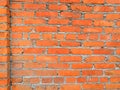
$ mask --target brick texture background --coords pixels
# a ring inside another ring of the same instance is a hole
[[[0,0],[0,90],[120,90],[120,0]]]

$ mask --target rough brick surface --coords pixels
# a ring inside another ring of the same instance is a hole
[[[0,90],[120,90],[120,28],[120,0],[0,0]]]

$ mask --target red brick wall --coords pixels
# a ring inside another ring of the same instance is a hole
[[[0,62],[0,90],[120,90],[120,0],[8,0],[0,0]],[[10,65],[11,65],[9,68],[9,61],[11,60]],[[10,77],[10,82],[8,81]],[[7,88],[10,86],[12,88]],[[11,55],[11,58],[8,56]],[[11,29],[8,28],[11,27]]]
[[[9,22],[10,24],[9,19],[9,13],[10,15],[9,10],[9,4],[8,0],[0,0],[0,90],[9,90],[9,86],[10,76],[9,74],[10,70],[9,64],[10,56],[9,58],[10,54],[9,56],[10,52],[10,48],[9,37],[9,26],[10,26]]]

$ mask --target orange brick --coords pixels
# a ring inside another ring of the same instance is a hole
[[[95,12],[111,12],[115,9],[113,7],[107,6],[95,6],[94,9]]]
[[[100,1],[94,0],[83,0],[84,3],[89,4],[103,4],[104,2],[104,0],[98,0]]]
[[[48,50],[48,54],[69,54],[69,49],[65,48],[49,48]]]
[[[67,19],[62,19],[54,18],[52,19],[51,19],[47,22],[50,24],[68,24],[69,22],[69,20]]]
[[[80,32],[80,28],[79,27],[69,26],[61,26],[60,28],[60,32]]]
[[[46,49],[40,48],[27,48],[25,49],[24,50],[24,54],[42,54],[45,50]]]
[[[13,85],[12,88],[14,90],[24,90],[22,89],[28,90],[32,90],[32,87],[31,86],[21,85]]]
[[[102,70],[83,70],[82,73],[83,76],[89,76],[87,75],[92,76],[101,76],[103,74]]]
[[[86,5],[82,6],[84,5],[75,4],[73,5],[71,5],[71,9],[74,10],[79,11],[88,12],[92,11],[92,7],[90,6],[84,6]]]
[[[90,56],[86,58],[86,62],[104,62],[105,58],[104,56]]]
[[[25,4],[24,7],[26,9],[28,9],[33,10],[31,9],[35,10],[33,9],[38,10],[43,10],[47,7],[46,6],[45,4]]]
[[[109,4],[120,4],[120,0],[113,0],[115,1],[111,0],[107,0],[105,1]]]
[[[59,70],[58,72],[58,76],[79,76],[80,74],[80,72],[76,70]]]
[[[78,48],[75,48],[71,49],[71,54],[84,54],[82,55],[89,54],[87,55],[92,54],[92,50],[88,49],[80,48],[76,49]]]
[[[83,45],[89,47],[100,47],[104,46],[104,42],[84,42]]]
[[[114,23],[111,21],[107,21],[99,20],[95,20],[94,23],[95,26],[113,26]]]
[[[81,1],[79,0],[60,0],[60,2],[69,3],[79,3]]]
[[[72,64],[72,68],[77,69],[82,68],[80,69],[85,68],[92,68],[92,64],[88,64],[85,63],[81,64]]]
[[[48,56],[37,56],[36,59],[38,62],[57,62],[58,60],[58,56],[50,56],[46,55]]]
[[[24,22],[26,24],[45,24],[46,21],[44,19],[34,18],[28,18],[30,19],[25,19]]]
[[[59,45],[64,46],[80,46],[80,43],[78,42],[74,42],[64,41],[59,43],[61,44]]]
[[[53,26],[37,26],[36,29],[37,32],[56,32],[57,31],[57,27]]]
[[[49,7],[50,10],[67,10],[67,6],[63,4],[59,5],[55,4],[50,4]]]
[[[81,90],[81,86],[78,84],[73,84],[75,85],[71,84],[66,85],[68,84],[64,85],[64,83],[60,88],[60,90]]]
[[[85,19],[103,19],[103,14],[85,14]],[[90,1],[91,0],[89,0],[89,1]],[[95,0],[95,1],[96,1],[97,0]]]
[[[81,56],[61,56],[60,59],[61,62],[81,62],[82,58]]]
[[[112,54],[113,50],[109,49],[96,49],[95,51],[94,49],[94,54]]]
[[[73,20],[72,23],[74,25],[87,26],[91,26],[92,25],[92,21],[90,20]]]
[[[103,84],[83,84],[83,88],[86,89],[103,89],[104,88]]]
[[[37,46],[57,46],[58,44],[58,42],[57,41],[49,40],[38,40],[36,43]]]
[[[81,16],[81,15],[75,12],[61,12],[61,16],[67,18],[80,18]]]
[[[48,11],[43,11],[41,12],[36,12],[36,16],[41,17],[57,17],[58,15],[58,13],[56,12],[50,11],[46,12]]]

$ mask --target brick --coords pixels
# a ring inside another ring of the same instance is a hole
[[[13,0],[16,2],[33,2],[35,0],[28,0],[30,1],[26,0]]]
[[[34,75],[39,76],[56,76],[57,74],[56,70],[37,70],[33,72],[36,74]]]
[[[36,10],[42,10],[46,9],[46,5],[44,4],[25,4],[24,7],[26,9],[28,9],[33,10],[31,9]]]
[[[36,2],[57,2],[57,0],[36,0]]]
[[[80,18],[82,16],[76,12],[61,12],[61,14],[59,14],[63,17],[68,18]]]
[[[67,64],[58,63],[56,64],[48,64],[48,68],[58,69],[56,68],[61,69],[69,68],[69,65]]]
[[[120,82],[120,77],[112,77],[110,78],[110,82],[111,82],[115,83]]]
[[[52,38],[52,34],[43,34],[42,37],[44,40],[51,40]]]
[[[85,76],[101,76],[103,74],[102,70],[82,70],[82,75]]]
[[[106,84],[106,88],[109,89],[120,89],[120,84]]]
[[[95,26],[113,26],[113,22],[111,21],[98,20],[95,20],[94,23]]]
[[[95,55],[96,54],[112,54],[113,50],[109,49],[97,49],[93,51]]]
[[[7,40],[0,40],[0,46],[9,46],[9,43],[11,43]]]
[[[64,41],[59,43],[61,44],[59,45],[64,46],[72,46],[72,47],[76,46],[80,46],[80,43],[78,42],[70,42]]]
[[[61,56],[60,59],[61,62],[81,62],[82,58],[81,56]]]
[[[106,19],[110,20],[114,20],[117,19],[115,20],[120,19],[120,15],[118,14],[108,14],[106,17]]]
[[[57,27],[53,26],[37,26],[36,29],[37,32],[56,32],[57,31]]]
[[[7,16],[0,16],[0,23],[6,22],[6,24],[9,20]]]
[[[45,49],[41,48],[27,48],[25,49],[24,50],[24,54],[42,54],[43,53]]]
[[[98,33],[102,32],[102,28],[84,28],[83,32],[84,31],[86,33]]]
[[[76,34],[67,34],[66,37],[67,40],[75,40],[76,38]]]
[[[105,75],[112,76],[119,76],[120,74],[120,70],[106,70],[105,73]]]
[[[56,78],[54,78],[54,83],[63,83],[64,82],[64,78],[60,77]]]
[[[55,19],[50,19],[48,22],[48,24],[68,24],[69,22],[69,20],[67,19],[63,19],[53,18]]]
[[[0,24],[0,31],[3,30],[8,30],[9,28],[8,24]]]
[[[58,13],[54,11],[55,12],[51,11],[46,12],[48,11],[43,11],[41,12],[36,12],[36,16],[39,17],[57,17],[58,15]]]
[[[103,89],[103,87],[104,89],[103,84],[84,84],[83,87],[85,89],[93,89],[91,88],[95,89],[93,88],[98,89]]]
[[[6,79],[2,79],[4,80],[0,80],[0,86],[3,86],[8,84],[8,80]]]
[[[82,68],[80,69],[88,68],[92,68],[92,64],[88,64],[82,63],[84,64],[72,64],[72,68],[75,69],[79,69]]]
[[[44,19],[34,18],[28,18],[30,19],[25,19],[24,22],[26,24],[45,24],[46,21]]]
[[[52,83],[52,78],[42,78],[42,83]]]
[[[95,68],[100,69],[110,69],[115,68],[115,64],[95,64]]]
[[[86,62],[104,62],[105,58],[104,56],[90,56],[86,58]]]
[[[92,0],[83,0],[84,3],[89,4],[103,4],[104,2],[104,0],[98,0],[100,1]]]
[[[31,39],[39,39],[40,37],[41,36],[37,33],[31,33],[30,36]]]
[[[116,52],[118,54],[120,54],[120,49],[117,49]]]
[[[60,32],[80,32],[81,31],[79,27],[71,26],[61,26],[60,28]]]
[[[105,1],[109,4],[120,4],[120,0],[113,0],[115,1],[111,0],[107,0]]]
[[[69,3],[79,3],[81,1],[79,0],[60,0],[60,2]]]
[[[86,78],[84,78],[80,77],[82,78],[77,78],[77,82],[79,83],[83,83],[87,81]]]
[[[59,70],[58,72],[58,76],[79,76],[80,74],[80,72],[76,70]]]
[[[120,58],[116,56],[110,56],[108,60],[108,62],[120,62]]]
[[[71,77],[72,78],[67,77],[69,78],[66,78],[66,82],[69,83],[75,83],[76,82],[76,78],[72,77],[74,78]]]
[[[17,3],[11,3],[11,8],[14,9],[22,9],[22,5]]]
[[[12,26],[12,32],[30,32],[31,30],[31,28],[27,26]]]
[[[12,90],[20,90],[24,89],[28,90],[32,90],[32,87],[31,86],[21,85],[13,85],[12,88]]]
[[[12,41],[12,45],[15,46],[31,46],[32,44],[32,42],[28,40],[19,40],[15,41]]]
[[[0,15],[3,14],[9,14],[9,13],[8,9],[4,8],[0,8]]]
[[[29,61],[34,60],[34,56],[32,56],[28,55],[30,56],[23,55],[25,56],[21,55],[23,56],[13,56],[12,58],[13,62],[15,60],[22,61],[20,60],[26,61],[28,61],[31,60]]]
[[[8,73],[6,72],[0,72],[0,79],[7,78],[8,77]]]
[[[4,6],[8,5],[8,1],[6,0],[0,0],[1,4],[0,2],[0,6]]]
[[[13,70],[12,72],[13,76],[32,76],[33,75],[33,71],[31,70]]]
[[[49,40],[38,40],[36,43],[37,46],[57,46],[58,44],[58,42],[57,41]]]
[[[92,25],[92,21],[90,20],[73,20],[72,23],[74,25],[87,26],[91,26]]]
[[[49,48],[48,50],[48,54],[69,54],[69,49],[65,48]]]
[[[111,12],[115,9],[113,7],[107,6],[95,6],[94,9],[95,12]]]
[[[68,84],[64,85],[63,84],[60,88],[60,90],[81,90],[81,86],[77,84],[74,85],[70,84],[66,85]]]
[[[85,14],[84,18],[85,16],[85,19],[103,19],[103,14]],[[90,1],[91,0],[89,0],[89,1]]]
[[[58,57],[56,56],[50,56],[46,55],[48,56],[37,56],[36,59],[38,62],[57,62],[58,61]]]
[[[75,4],[73,5],[71,5],[71,9],[73,10],[85,12],[89,12],[92,11],[92,7],[90,6],[84,6],[86,5],[82,6],[84,5]]]
[[[50,4],[49,7],[50,10],[67,10],[67,6],[63,4],[59,5],[55,4]]]
[[[83,45],[89,47],[100,47],[104,46],[104,42],[84,42]]]
[[[92,54],[92,50],[88,49],[80,48],[76,49],[78,48],[75,48],[71,49],[71,54],[84,54],[82,55],[89,54],[87,55]]]
[[[120,42],[108,42],[107,41],[106,46],[111,47],[120,47]]]
[[[33,17],[34,16],[34,12],[26,11],[20,11],[16,12],[12,12],[11,15],[15,17],[15,16],[18,17]]]

